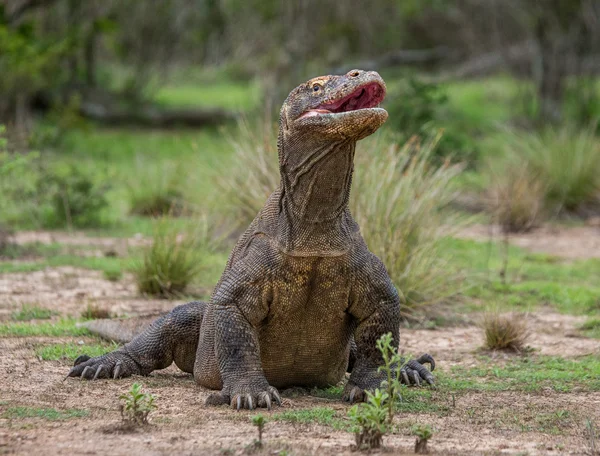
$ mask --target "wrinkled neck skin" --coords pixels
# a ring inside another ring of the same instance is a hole
[[[337,256],[347,252],[351,243],[352,234],[348,204],[352,179],[356,140],[350,138],[331,140],[316,137],[314,133],[309,130],[302,133],[284,132],[280,130],[279,147],[281,176],[277,238],[279,244],[283,251],[291,255],[302,256]]]

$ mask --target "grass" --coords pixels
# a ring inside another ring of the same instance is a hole
[[[114,343],[112,344],[107,343],[95,344],[81,344],[69,342],[70,343],[57,344],[42,346],[36,348],[35,353],[41,359],[46,361],[51,360],[67,360],[72,362],[79,356],[84,353],[91,357],[96,357],[117,349],[119,345]]]
[[[152,244],[144,249],[143,258],[134,264],[134,273],[137,285],[140,293],[164,297],[170,297],[183,294],[188,286],[200,273],[203,267],[202,258],[205,252],[209,250],[211,241],[206,222],[201,226],[194,228],[188,228],[187,232],[182,233],[171,225],[171,220],[167,217],[163,217],[157,220]]]
[[[58,312],[45,308],[33,305],[24,305],[21,309],[12,313],[11,318],[16,321],[21,321],[40,320],[49,319],[53,316],[57,315]]]
[[[91,334],[86,328],[77,326],[78,320],[70,318],[66,318],[55,321],[46,321],[39,323],[24,322],[0,323],[0,337],[26,337],[49,336],[61,337],[62,336],[83,336]]]
[[[579,329],[583,332],[586,336],[600,339],[600,318],[589,318],[586,322],[581,325]]]
[[[528,331],[526,321],[523,315],[518,313],[502,314],[497,311],[489,311],[484,314],[481,324],[484,334],[484,340],[485,348],[492,350],[510,350],[518,352],[523,350],[528,337]]]
[[[463,272],[470,280],[470,286],[463,289],[465,310],[476,311],[483,310],[480,302],[496,302],[501,310],[515,310],[526,311],[533,310],[543,305],[550,305],[560,312],[578,315],[596,313],[600,307],[600,288],[596,278],[600,276],[600,259],[572,261],[559,259],[545,255],[528,253],[517,247],[509,247],[506,280],[501,279],[500,273],[504,261],[503,254],[504,248],[499,242],[483,242],[448,238],[444,240],[443,254],[448,260],[449,266]]]
[[[549,129],[536,134],[529,134],[507,133],[505,137],[507,142],[506,146],[511,153],[507,157],[519,157],[528,166],[544,188],[546,202],[557,210],[574,211],[600,202],[600,143],[595,134],[595,126],[584,129],[578,129],[572,126],[565,126],[557,129]]]
[[[281,421],[296,424],[317,424],[331,427],[337,430],[345,430],[349,425],[346,419],[338,417],[337,418],[335,410],[327,407],[317,407],[309,409],[300,409],[287,411],[273,414],[270,418],[273,421]]]
[[[456,217],[444,215],[441,209],[447,206],[456,196],[451,183],[461,172],[462,167],[445,164],[438,167],[429,163],[436,146],[435,141],[423,144],[411,141],[401,147],[381,141],[363,144],[371,150],[368,156],[358,149],[353,192],[350,205],[352,213],[370,250],[382,260],[393,282],[405,297],[405,303],[401,312],[408,315],[440,302],[455,294],[460,287],[460,276],[448,268],[440,253],[442,238],[453,231],[449,227],[458,223]]]
[[[16,406],[14,407],[9,407],[2,415],[3,418],[13,420],[18,419],[37,418],[41,418],[48,421],[58,421],[89,416],[89,411],[78,409],[71,409],[59,410],[52,408],[40,408],[24,406]]]

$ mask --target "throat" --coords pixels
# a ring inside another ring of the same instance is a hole
[[[355,148],[355,141],[344,140],[338,142],[316,143],[307,148],[307,142],[301,141],[284,144],[284,160],[281,166],[281,189],[278,233],[279,243],[286,251],[301,255],[332,255],[345,252],[350,244],[349,216],[348,205],[352,179]],[[293,151],[294,146],[299,149]]]

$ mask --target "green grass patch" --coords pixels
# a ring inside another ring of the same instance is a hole
[[[22,337],[53,336],[58,337],[65,336],[82,336],[91,334],[86,328],[75,326],[80,320],[70,318],[66,318],[55,321],[48,321],[39,323],[27,322],[0,323],[0,337]]]
[[[3,418],[10,419],[14,419],[41,418],[50,421],[68,420],[68,419],[84,417],[89,415],[89,410],[73,409],[59,410],[52,408],[39,408],[23,406],[9,407],[2,415]]]
[[[594,338],[600,338],[600,318],[590,318],[584,323],[580,327],[580,329],[586,336]]]
[[[115,350],[120,346],[116,343],[76,344],[78,343],[68,342],[70,343],[48,345],[38,347],[35,351],[36,355],[43,360],[64,360],[73,361],[82,354],[85,354],[91,357],[101,356],[102,355]]]
[[[326,388],[315,388],[311,389],[310,394],[311,396],[316,397],[330,399],[335,399],[339,400],[342,396],[344,386],[340,385],[331,386]]]
[[[58,315],[58,312],[48,309],[37,306],[27,305],[23,305],[23,307],[18,311],[13,312],[11,316],[13,320],[18,321],[23,321],[40,320],[49,319],[53,316]]]
[[[467,368],[456,366],[451,369],[450,373],[440,376],[440,385],[453,391],[515,391],[538,392],[546,388],[550,388],[558,392],[569,392],[576,388],[587,391],[600,391],[600,359],[595,356],[582,357],[576,360],[570,360],[557,357],[540,356],[532,357],[517,358],[503,366],[492,365]]]
[[[157,102],[165,106],[180,107],[215,107],[240,111],[246,111],[252,109],[258,105],[260,95],[260,91],[257,83],[240,82],[230,81],[225,81],[221,82],[213,82],[209,85],[205,84],[187,84],[169,85],[161,88],[156,92],[155,99]]]
[[[273,414],[270,420],[277,421],[282,421],[297,424],[318,424],[332,427],[337,430],[346,430],[349,425],[348,421],[344,418],[337,417],[335,410],[325,407],[314,407],[316,408],[292,410]]]
[[[596,313],[600,308],[600,287],[596,279],[600,276],[600,260],[595,259],[575,261],[568,261],[547,255],[531,254],[517,247],[509,247],[506,274],[506,280],[502,280],[500,273],[503,267],[503,253],[504,247],[497,242],[481,242],[449,238],[445,240],[444,255],[448,258],[449,266],[463,272],[470,280],[470,285],[463,290],[465,296],[477,300],[468,310],[483,310],[476,302],[480,301],[488,303],[492,302],[505,309],[533,310],[541,305],[551,305],[562,313],[576,314]]]

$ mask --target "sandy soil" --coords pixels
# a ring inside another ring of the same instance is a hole
[[[257,434],[249,419],[253,412],[237,412],[226,408],[206,408],[203,403],[210,392],[195,385],[191,376],[172,367],[142,379],[105,380],[89,382],[63,378],[70,367],[64,361],[42,361],[35,356],[35,347],[57,343],[94,341],[86,337],[13,337],[0,339],[0,454],[107,454],[112,455],[215,454],[244,454]],[[385,438],[386,449],[374,454],[413,454],[414,441],[409,429],[415,422],[432,424],[436,431],[429,447],[434,454],[588,454],[588,441],[583,432],[585,418],[600,423],[600,393],[573,392],[561,393],[549,389],[538,393],[494,392],[462,394],[452,398],[443,390],[433,391],[434,400],[449,407],[446,414],[398,414],[398,431]],[[106,308],[116,315],[146,315],[167,311],[178,302],[142,299],[138,296],[129,275],[116,283],[105,280],[100,272],[64,267],[32,273],[0,275],[0,320],[8,320],[12,312],[25,304],[33,304],[76,316],[90,303]],[[477,326],[402,330],[401,347],[408,353],[419,353],[425,347],[438,361],[438,368],[446,372],[453,366],[475,367],[482,334]],[[353,434],[314,424],[294,424],[270,421],[265,430],[266,448],[255,454],[273,455],[287,449],[291,454],[353,455]],[[531,333],[530,344],[537,353],[573,358],[591,354],[600,355],[600,341],[579,336],[576,329],[582,318],[541,311],[527,316]],[[120,431],[119,396],[127,391],[135,380],[141,380],[145,388],[157,396],[158,410],[151,415],[151,427],[131,433]],[[55,421],[38,418],[7,418],[6,411],[15,406],[87,410],[88,416]],[[333,408],[340,419],[346,416],[348,406],[337,400],[287,394],[283,407],[264,414],[268,416],[286,410],[324,406]],[[565,413],[556,427],[542,426],[543,420],[557,413]],[[495,354],[491,360],[500,364],[514,355]]]
[[[524,248],[533,252],[537,252],[570,259],[600,258],[600,226],[594,225],[589,226],[573,227],[561,227],[554,225],[547,225],[527,233],[511,234],[509,240],[511,244]],[[503,239],[499,227],[479,224],[475,224],[464,227],[457,233],[457,237],[486,242],[492,237],[497,240]]]

